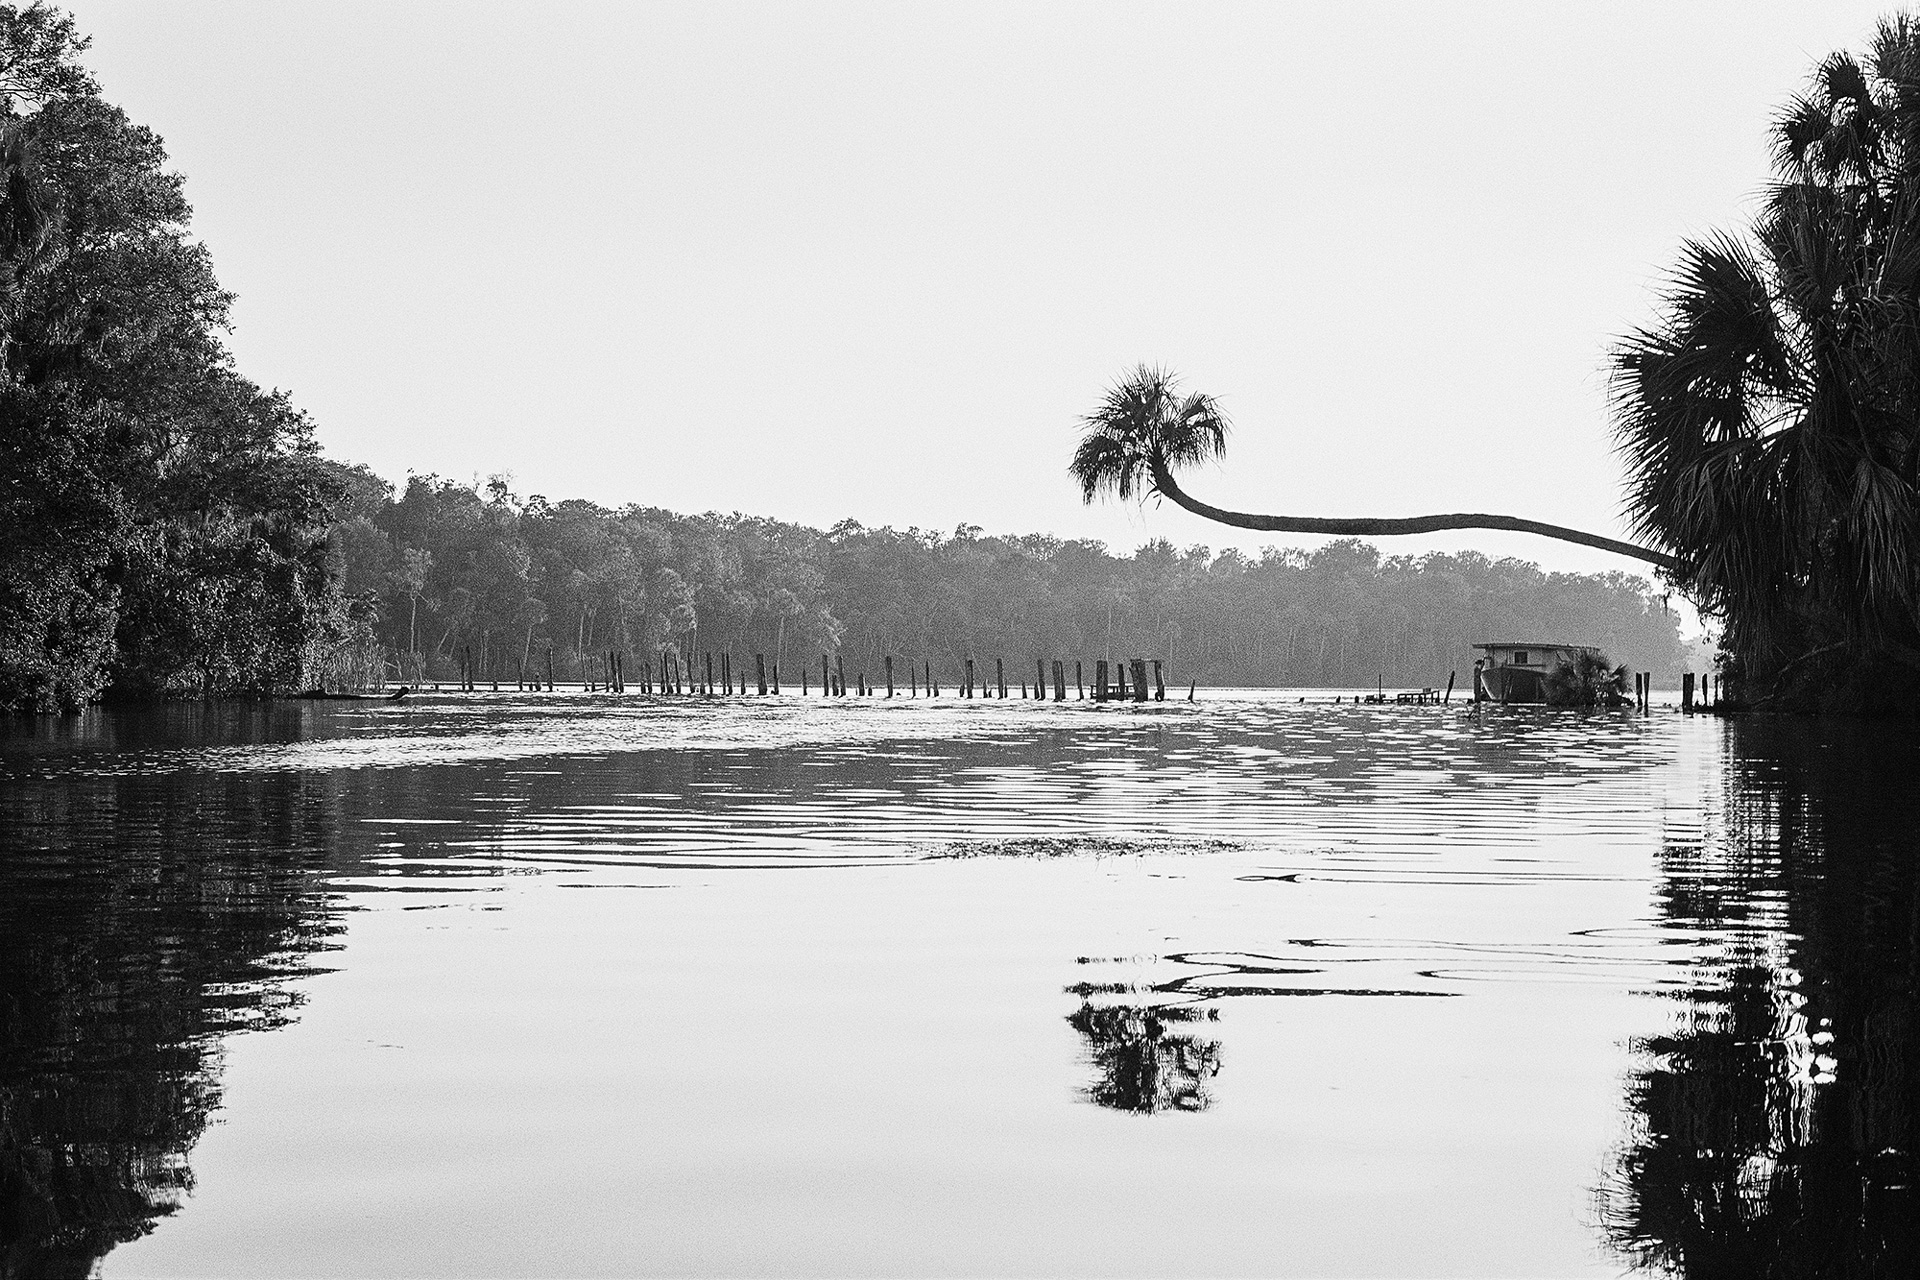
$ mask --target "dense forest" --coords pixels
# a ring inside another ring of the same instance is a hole
[[[1270,548],[1257,558],[1154,540],[1123,556],[1097,543],[1038,535],[990,536],[968,525],[950,535],[841,523],[826,531],[741,514],[690,516],[636,505],[613,511],[582,501],[519,500],[501,478],[484,489],[417,474],[399,495],[362,468],[340,470],[352,495],[333,539],[336,570],[361,644],[378,648],[394,678],[451,677],[466,652],[481,679],[515,680],[522,662],[543,675],[549,648],[561,679],[583,675],[582,654],[764,654],[797,681],[801,664],[839,653],[849,672],[878,676],[884,655],[930,662],[950,680],[964,659],[1007,659],[1010,678],[1021,678],[1038,658],[1159,657],[1177,680],[1219,685],[1431,685],[1471,666],[1471,644],[1497,638],[1595,643],[1634,667],[1668,675],[1682,659],[1676,618],[1637,576],[1549,574],[1529,562],[1464,553],[1385,557],[1364,541],[1336,541],[1316,551]]]
[[[1120,557],[1090,542],[956,530],[951,536],[841,524],[824,532],[767,519],[516,498],[502,481],[479,488],[416,475],[397,496],[377,476],[321,457],[311,423],[283,393],[264,391],[238,372],[223,340],[230,308],[159,138],[107,102],[78,60],[87,42],[57,9],[0,4],[0,710],[49,710],[97,700],[271,694],[375,679],[449,678],[468,654],[482,678],[510,679],[537,652],[565,679],[584,672],[583,653],[758,652],[789,665],[829,652],[874,675],[888,652],[951,670],[962,658],[1006,658],[1015,674],[1034,658],[1162,657],[1177,680],[1258,684],[1433,684],[1471,663],[1470,643],[1498,638],[1599,643],[1618,660],[1665,675],[1681,658],[1676,623],[1639,578],[1548,574],[1527,563],[1468,554],[1385,558],[1361,542],[1246,556],[1154,542]]]
[[[186,233],[190,211],[158,137],[103,100],[76,59],[86,43],[58,10],[0,5],[0,707],[72,706],[108,691],[133,698],[180,692],[280,689],[298,685],[315,654],[333,643],[346,620],[329,572],[329,533],[341,490],[314,445],[311,424],[280,394],[265,392],[238,373],[222,340],[231,300],[214,278],[208,252]]]

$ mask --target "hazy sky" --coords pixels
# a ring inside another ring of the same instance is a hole
[[[309,410],[328,451],[401,482],[410,469],[466,479],[509,471],[518,492],[789,518],[1099,537],[1125,550],[1148,536],[1251,548],[1265,542],[1166,508],[1083,508],[1065,473],[1082,413],[1131,365],[1160,362],[1223,400],[1237,426],[1224,466],[1192,476],[1190,489],[1223,506],[1325,516],[1485,509],[1621,534],[1604,360],[1611,339],[1646,321],[1681,238],[1743,223],[1766,179],[1766,123],[1823,54],[1864,45],[1883,4],[998,5],[278,4],[99,0],[73,5],[107,96],[165,137],[225,285],[239,295],[233,344],[243,371]],[[1520,535],[1466,532],[1381,543],[1390,552],[1470,547],[1585,571],[1637,564]]]

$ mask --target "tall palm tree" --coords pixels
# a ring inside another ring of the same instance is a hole
[[[1872,672],[1888,663],[1920,671],[1920,491],[1920,60],[1920,26],[1902,17],[1881,23],[1866,63],[1838,53],[1818,65],[1810,92],[1794,100],[1773,126],[1778,182],[1748,237],[1721,235],[1686,244],[1659,321],[1624,340],[1613,357],[1617,436],[1630,470],[1628,502],[1636,533],[1671,550],[1691,567],[1686,586],[1704,611],[1725,619],[1726,646],[1761,685],[1800,672]]]
[[[1398,518],[1285,516],[1238,512],[1215,507],[1183,491],[1173,473],[1222,455],[1230,424],[1214,397],[1199,393],[1180,395],[1177,379],[1165,370],[1143,365],[1109,389],[1098,408],[1084,419],[1085,433],[1069,467],[1087,503],[1107,494],[1124,500],[1154,492],[1205,519],[1258,531],[1356,536],[1391,536],[1473,528],[1525,532],[1631,556],[1677,574],[1682,565],[1674,555],[1623,541],[1522,517],[1484,513],[1452,513]]]

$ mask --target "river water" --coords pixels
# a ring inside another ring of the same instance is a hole
[[[181,706],[0,727],[0,1275],[1104,1275],[1911,1275],[1920,1256],[1915,1185],[1920,741],[1889,727],[1499,708],[1328,705],[1325,693],[1225,692],[1167,704],[483,694],[384,703]]]

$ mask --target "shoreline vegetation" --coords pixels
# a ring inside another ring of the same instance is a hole
[[[1678,590],[1724,633],[1718,680],[1732,706],[1912,714],[1920,698],[1920,259],[1920,28],[1903,17],[1882,24],[1864,61],[1834,54],[1774,126],[1778,179],[1751,233],[1687,243],[1659,320],[1614,349],[1614,404],[1635,544],[1511,516],[1476,514],[1355,520],[1226,512],[1181,493],[1172,472],[1223,448],[1225,421],[1180,418],[1172,435],[1085,440],[1069,471],[1086,494],[1160,492],[1205,518],[1275,531],[1389,535],[1426,528],[1510,527],[1623,551],[1660,576],[1557,574],[1472,552],[1393,557],[1350,537],[1311,552],[1271,547],[1254,556],[1154,541],[1125,556],[1090,541],[838,525],[823,531],[761,517],[516,497],[503,477],[474,487],[414,474],[399,494],[368,470],[323,458],[311,422],[282,391],[265,392],[238,372],[223,339],[231,310],[159,138],[107,102],[78,60],[88,42],[57,8],[0,3],[0,710],[33,712],[181,697],[265,696],[457,677],[510,681],[550,652],[561,678],[584,679],[598,654],[764,653],[786,664],[828,653],[873,671],[886,652],[956,666],[970,656],[1160,658],[1170,682],[1301,687],[1428,686],[1470,665],[1470,645],[1497,639],[1594,645],[1667,684],[1687,661],[1666,599]]]

